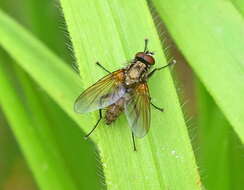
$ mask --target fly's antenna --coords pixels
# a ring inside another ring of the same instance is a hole
[[[146,37],[145,41],[144,52],[148,51],[147,50],[148,43],[148,39]]]

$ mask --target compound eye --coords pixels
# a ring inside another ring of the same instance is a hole
[[[138,52],[135,57],[137,58],[135,59],[141,60],[141,61],[150,65],[152,65],[156,62],[155,61],[152,55],[149,55],[144,52]]]
[[[139,58],[143,59],[146,54],[143,52],[138,52],[135,56],[135,58]]]
[[[154,58],[150,55],[146,55],[145,54],[144,59],[148,64],[153,65],[155,64],[155,62]]]

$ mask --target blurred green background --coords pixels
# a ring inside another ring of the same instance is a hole
[[[183,56],[172,41],[169,34],[162,35],[162,40],[168,38],[164,44],[167,48],[168,57],[174,57],[178,63],[174,68],[173,73],[175,82],[185,115],[194,150],[203,184],[207,190],[242,190],[244,187],[244,149],[239,139],[211,97],[198,79],[191,70]],[[81,173],[79,178],[73,179],[84,189],[106,189],[103,180],[103,173],[99,161],[99,157],[94,145],[89,141],[84,141],[82,131],[49,97],[9,56],[3,49],[0,49],[0,64],[5,64],[5,69],[11,81],[15,86],[15,90],[29,114],[38,126],[38,130],[42,130],[42,126],[47,126],[44,130],[49,130],[50,135],[55,135],[55,142],[61,150],[66,163],[72,169],[71,173],[76,174],[83,170],[86,173]],[[61,9],[57,1],[43,0],[44,1],[30,0],[0,0],[0,8],[30,31],[68,64],[76,70],[75,61]],[[37,185],[16,141],[2,110],[0,110],[0,190],[33,190],[38,189]],[[77,147],[78,152],[73,152],[71,147]],[[166,30],[163,28],[157,28],[160,33]],[[78,162],[80,165],[71,165]],[[67,127],[62,128],[63,124]],[[86,180],[83,179],[85,174]]]
[[[77,174],[81,179],[75,179],[78,184],[85,189],[88,186],[93,189],[101,189],[104,187],[102,178],[103,174],[99,164],[99,156],[95,149],[94,145],[89,141],[85,141],[83,137],[84,135],[80,129],[76,125],[49,97],[36,83],[32,81],[30,77],[17,65],[14,62],[4,50],[0,47],[0,64],[5,64],[6,71],[14,84],[19,97],[28,111],[30,115],[41,129],[45,124],[50,130],[50,134],[56,136],[55,139],[60,149],[65,150],[62,155],[68,159],[67,164],[73,168],[73,173],[85,170],[86,174]],[[0,0],[0,7],[7,13],[30,31],[68,64],[76,70],[75,62],[68,35],[59,3],[56,1],[43,0],[45,1],[27,0]],[[30,190],[39,189],[25,160],[2,111],[1,109],[0,118],[0,190]],[[85,181],[83,175],[86,175],[90,181]],[[72,148],[77,147],[78,152],[73,152]],[[77,162],[81,164],[72,166],[72,162]],[[38,123],[41,119],[43,123]],[[52,151],[51,146],[49,151]],[[62,126],[66,126],[64,129]]]

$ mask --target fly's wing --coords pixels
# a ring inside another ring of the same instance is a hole
[[[150,121],[151,117],[150,112],[150,97],[148,87],[146,83],[140,83],[127,97],[127,101],[125,105],[125,111],[127,119],[134,135],[137,137],[141,138],[145,136],[149,130],[150,126]]]
[[[95,110],[104,108],[114,103],[125,94],[126,90],[123,84],[125,76],[124,77],[124,72],[122,69],[114,72],[104,77],[98,81],[93,85],[84,91],[76,100],[74,104],[74,111],[78,113],[83,113],[90,112]]]

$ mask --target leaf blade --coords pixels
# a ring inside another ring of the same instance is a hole
[[[128,128],[124,119],[120,118],[117,122],[118,127],[114,128],[110,128],[100,127],[92,137],[96,142],[98,146],[104,167],[106,180],[109,189],[151,189],[165,189],[169,188],[178,189],[182,189],[182,186],[191,189],[200,189],[200,181],[186,128],[172,80],[168,71],[164,71],[164,75],[159,75],[151,80],[150,84],[152,93],[157,101],[164,105],[167,111],[163,116],[154,111],[154,118],[152,122],[152,129],[147,137],[142,140],[136,142],[140,152],[133,152]],[[152,47],[159,52],[162,52],[158,38],[146,4],[143,0],[130,4],[136,11],[127,19],[125,15],[131,11],[128,8],[124,10],[119,7],[126,7],[127,2],[123,1],[121,5],[113,2],[112,9],[117,10],[124,15],[121,21],[119,17],[113,18],[115,11],[106,16],[104,23],[106,27],[104,32],[99,25],[103,17],[99,17],[96,13],[102,13],[110,10],[109,6],[100,1],[95,10],[90,2],[83,2],[82,6],[80,1],[75,1],[80,7],[90,6],[91,9],[84,9],[83,16],[89,13],[90,18],[96,15],[95,26],[102,30],[87,42],[88,39],[81,43],[80,28],[79,23],[73,26],[76,36],[70,31],[72,37],[76,55],[80,63],[84,61],[81,68],[81,72],[85,79],[83,81],[87,87],[90,82],[96,78],[91,78],[90,73],[97,73],[97,68],[92,64],[85,64],[100,57],[103,60],[110,60],[109,64],[118,63],[126,58],[122,44],[128,42],[128,52],[135,52],[138,48],[139,44],[143,44],[143,38],[147,35],[151,40]],[[2,13],[0,13],[0,20],[4,27],[0,27],[0,44],[17,60],[19,65],[27,71],[50,95],[81,127],[85,131],[89,130],[86,126],[91,126],[89,118],[83,115],[80,117],[73,113],[73,102],[79,91],[80,87],[80,81],[78,77],[54,55],[49,51],[22,28],[8,18]],[[136,20],[138,15],[144,20],[146,15],[146,23],[142,25],[141,30],[148,32],[138,35],[136,26],[132,28],[133,37],[126,36],[126,39],[120,40],[119,35],[115,35],[109,44],[102,38],[105,32],[110,30],[114,33],[119,33],[122,29],[118,29],[106,21],[116,19],[122,24],[125,21],[127,29]],[[74,6],[70,10],[70,20],[75,19],[76,24],[81,17],[78,13],[74,18],[73,12],[79,13],[75,5],[67,1],[64,7]],[[162,54],[158,54],[157,59],[161,64],[166,62]],[[104,47],[109,47],[114,51],[109,54],[104,53]],[[165,86],[158,85],[158,81],[165,81]],[[84,51],[87,43],[87,48],[92,48],[92,52]],[[1,36],[7,37],[7,35],[15,37],[7,38],[1,38]],[[83,28],[82,35],[86,35],[90,33],[85,33]],[[90,53],[95,52],[96,58]],[[88,28],[95,24],[91,22]],[[101,40],[105,44],[99,45]],[[139,9],[137,2],[141,5]],[[161,99],[162,96],[168,99]],[[121,174],[125,174],[121,179]],[[34,52],[29,55],[28,52]],[[94,47],[94,43],[98,45]]]
[[[69,189],[73,190],[77,189],[72,178],[66,170],[65,165],[62,158],[59,154],[58,149],[56,145],[51,138],[45,138],[47,144],[43,145],[43,137],[41,132],[38,132],[38,127],[32,127],[37,125],[31,117],[28,110],[24,104],[20,99],[6,71],[4,67],[6,65],[1,63],[0,68],[1,77],[0,75],[1,88],[0,88],[2,92],[0,96],[0,102],[4,112],[21,147],[25,155],[36,178],[39,185],[42,189]],[[48,130],[45,125],[44,130]],[[48,137],[51,133],[46,133]],[[46,180],[51,179],[53,180]]]
[[[155,28],[145,1],[112,1],[99,1],[86,3],[82,3],[78,1],[66,1],[64,0],[60,2],[64,8],[64,13],[75,51],[78,62],[81,72],[81,77],[87,79],[83,81],[87,87],[90,81],[94,81],[100,77],[92,78],[90,70],[94,73],[100,74],[99,70],[95,68],[95,62],[98,61],[111,70],[119,67],[124,60],[130,60],[137,51],[143,50],[144,38],[149,38],[149,48],[156,51],[157,66],[165,64],[165,59],[162,55],[161,50]],[[172,130],[172,116],[176,114],[176,118],[174,126],[185,127],[182,114],[175,104],[179,105],[172,81],[168,72],[164,71],[162,75],[159,74],[149,82],[151,88],[152,94],[157,101],[162,103],[166,108],[166,116],[162,116],[153,109],[153,115],[154,117],[149,135],[141,142],[136,141],[139,150],[136,156],[126,154],[127,150],[120,147],[120,151],[124,152],[123,157],[127,160],[133,160],[138,159],[137,163],[130,162],[130,166],[134,169],[131,171],[128,167],[126,172],[128,176],[138,176],[142,185],[132,184],[135,189],[148,189],[146,188],[163,189],[169,187],[176,189],[185,185],[189,188],[200,188],[200,184],[197,172],[197,169],[192,169],[190,164],[186,166],[187,176],[192,176],[191,180],[180,180],[181,177],[186,177],[181,173],[178,175],[173,172],[175,168],[184,170],[181,163],[171,159],[172,153],[174,154],[174,148],[182,150],[181,143],[183,142],[171,143],[176,140]],[[108,144],[104,143],[104,147],[117,141],[127,141],[129,135],[125,136],[123,128],[127,128],[127,124],[120,120],[116,123],[121,129],[113,129],[113,137],[109,136],[105,131],[100,132],[106,136]],[[122,165],[112,177],[111,171],[116,169],[111,166],[105,169],[105,175],[107,178],[108,189],[115,187],[112,185],[119,183],[118,178],[127,165]],[[180,129],[179,135],[187,148],[188,153],[190,145],[185,129]],[[189,156],[186,152],[188,163],[194,163],[194,156]],[[112,155],[117,155],[118,153],[111,145],[110,150]],[[159,160],[162,156],[162,152],[168,153],[164,161]],[[166,90],[156,81],[165,81]],[[164,124],[163,129],[159,131],[160,121]],[[129,184],[124,183],[123,189],[131,187]],[[162,97],[167,97],[167,100],[162,101]],[[163,133],[164,130],[170,133],[170,135]],[[93,46],[90,52],[89,49],[92,43]],[[153,169],[147,167],[151,164]],[[142,171],[134,173],[133,170]],[[164,151],[161,147],[167,147]],[[168,120],[163,118],[168,116]],[[127,146],[132,146],[130,142]],[[129,177],[126,181],[131,181]],[[176,186],[175,181],[179,182]],[[95,26],[94,31],[91,29]],[[186,185],[186,181],[190,182]],[[90,21],[86,22],[87,18]],[[172,102],[175,102],[172,107]],[[174,107],[174,109],[169,108]]]
[[[244,80],[243,73],[244,75],[243,59],[244,39],[243,41],[244,26],[243,19],[240,14],[235,8],[231,2],[218,0],[199,1],[189,0],[182,2],[178,0],[174,0],[169,3],[165,1],[152,0],[164,21],[172,36],[191,66],[216,102],[232,125],[234,129],[244,142],[244,130],[243,126],[244,110],[244,106],[240,104],[244,97],[244,88],[243,86]]]

